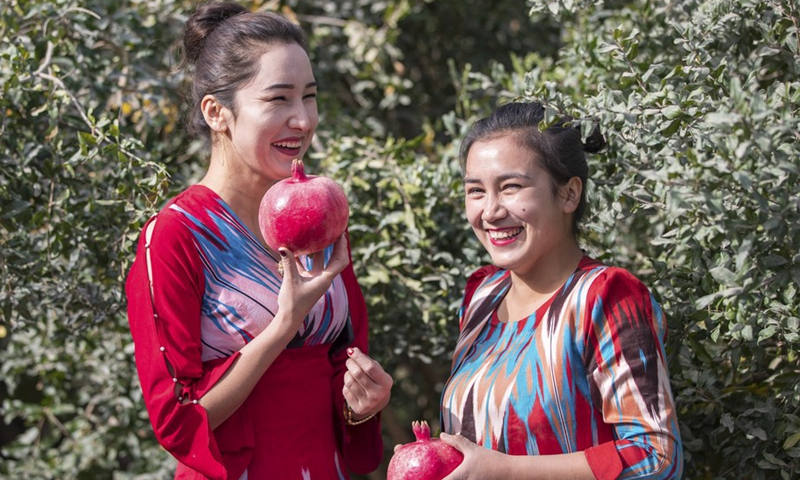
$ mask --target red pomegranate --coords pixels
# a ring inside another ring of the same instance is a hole
[[[411,426],[416,437],[416,441],[398,447],[390,461],[388,467],[387,480],[441,480],[457,468],[463,460],[463,454],[454,448],[444,443],[439,438],[430,438],[430,429],[426,421],[419,422],[415,421]]]
[[[259,226],[265,241],[269,247],[275,250],[281,247],[289,248],[295,255],[310,254],[316,252],[335,242],[348,226],[349,208],[345,193],[336,182],[326,177],[305,174],[302,160],[295,159],[292,163],[292,176],[278,182],[269,189],[261,200],[259,211]]]

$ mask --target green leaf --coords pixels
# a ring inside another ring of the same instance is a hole
[[[672,120],[680,116],[682,112],[681,108],[678,106],[668,106],[661,109],[661,111],[665,118]]]
[[[732,272],[726,268],[721,266],[720,266],[709,269],[709,272],[714,279],[721,284],[727,286],[737,286],[738,284],[737,276]]]
[[[799,443],[800,443],[800,431],[798,431],[793,434],[786,439],[783,444],[783,448],[784,450],[788,450],[792,448]]]

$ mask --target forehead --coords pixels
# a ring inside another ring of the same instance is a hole
[[[504,134],[504,135],[480,140],[475,142],[471,147],[467,155],[465,169],[468,177],[470,174],[504,172],[509,170],[531,172],[540,168],[537,154],[530,149],[513,134]]]
[[[260,89],[275,84],[293,85],[302,87],[309,83],[315,81],[310,61],[306,52],[301,46],[295,43],[274,43],[263,47],[263,52],[257,61],[258,67],[253,80],[247,87]]]

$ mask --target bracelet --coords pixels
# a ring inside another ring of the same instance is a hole
[[[366,422],[373,418],[376,414],[376,412],[362,419],[358,420],[353,420],[354,413],[351,407],[345,402],[345,405],[343,411],[345,421],[348,425],[353,426],[361,424]]]

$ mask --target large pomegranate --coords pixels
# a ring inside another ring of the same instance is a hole
[[[269,189],[261,200],[259,211],[259,227],[267,245],[274,250],[284,247],[292,251],[295,255],[310,254],[321,250],[336,241],[347,226],[349,215],[348,203],[344,191],[336,182],[326,177],[305,174],[302,160],[295,159],[292,163],[292,176],[278,182]]]
[[[412,429],[416,437],[416,441],[398,447],[390,461],[388,467],[387,480],[441,480],[458,467],[463,460],[463,454],[454,448],[444,443],[439,438],[430,438],[430,429],[426,421],[419,422],[415,421],[412,425]]]

